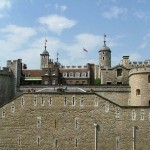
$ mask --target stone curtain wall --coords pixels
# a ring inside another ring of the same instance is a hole
[[[136,130],[136,134],[135,145],[137,150],[149,150],[150,145],[149,141],[150,137],[150,107],[121,107],[96,94],[88,93],[27,93],[23,94],[6,105],[0,108],[0,149],[2,150],[11,149],[15,150],[19,149],[26,150],[35,150],[40,149],[49,150],[72,150],[76,149],[85,150],[95,150],[95,148],[105,150],[133,150],[133,127],[138,126]]]
[[[8,74],[0,72],[0,105],[6,102],[12,98],[13,98],[14,95],[13,90],[13,84],[11,75],[7,73]]]

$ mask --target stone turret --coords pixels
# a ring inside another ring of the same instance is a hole
[[[139,68],[130,70],[129,75],[129,83],[131,87],[131,99],[130,97],[129,105],[134,106],[149,106],[150,104],[150,68],[146,67],[148,68]]]
[[[105,39],[106,35],[104,35],[104,44],[100,50],[99,51],[99,64],[100,68],[111,68],[111,52],[110,48],[106,45],[106,40]]]
[[[46,45],[47,41],[46,39],[45,42],[45,49],[41,55],[40,53],[41,57],[41,69],[44,68],[48,68],[49,58],[49,53],[46,48],[48,47]]]

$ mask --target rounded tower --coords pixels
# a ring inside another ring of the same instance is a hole
[[[45,40],[45,49],[41,55],[40,53],[41,57],[41,69],[44,68],[48,68],[49,58],[49,52],[46,50],[47,46],[46,47],[47,40]]]
[[[105,41],[106,36],[104,33],[104,45],[102,47],[99,51],[99,67],[102,68],[111,68],[111,51],[109,47],[107,46],[106,45],[106,39]]]
[[[131,87],[131,96],[129,101],[129,105],[134,106],[149,106],[150,104],[150,68],[136,68],[138,69],[134,69],[130,70],[129,75],[129,84]]]

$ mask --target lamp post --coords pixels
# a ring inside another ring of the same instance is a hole
[[[95,150],[97,150],[97,128],[98,124],[96,123],[94,123],[95,131]]]
[[[136,129],[138,129],[138,126],[133,126],[133,150],[136,150]]]

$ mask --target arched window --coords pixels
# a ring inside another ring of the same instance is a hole
[[[86,77],[87,73],[86,75],[86,72],[82,72],[82,76],[81,74],[82,77]]]
[[[75,77],[80,77],[80,73],[78,72],[76,72],[75,75]]]
[[[70,72],[69,75],[69,77],[74,77],[74,73],[72,72]]]
[[[136,89],[136,94],[137,96],[140,95],[140,89]]]
[[[63,74],[63,77],[67,77],[67,73],[65,71]]]
[[[150,83],[150,75],[148,75],[148,83]]]

